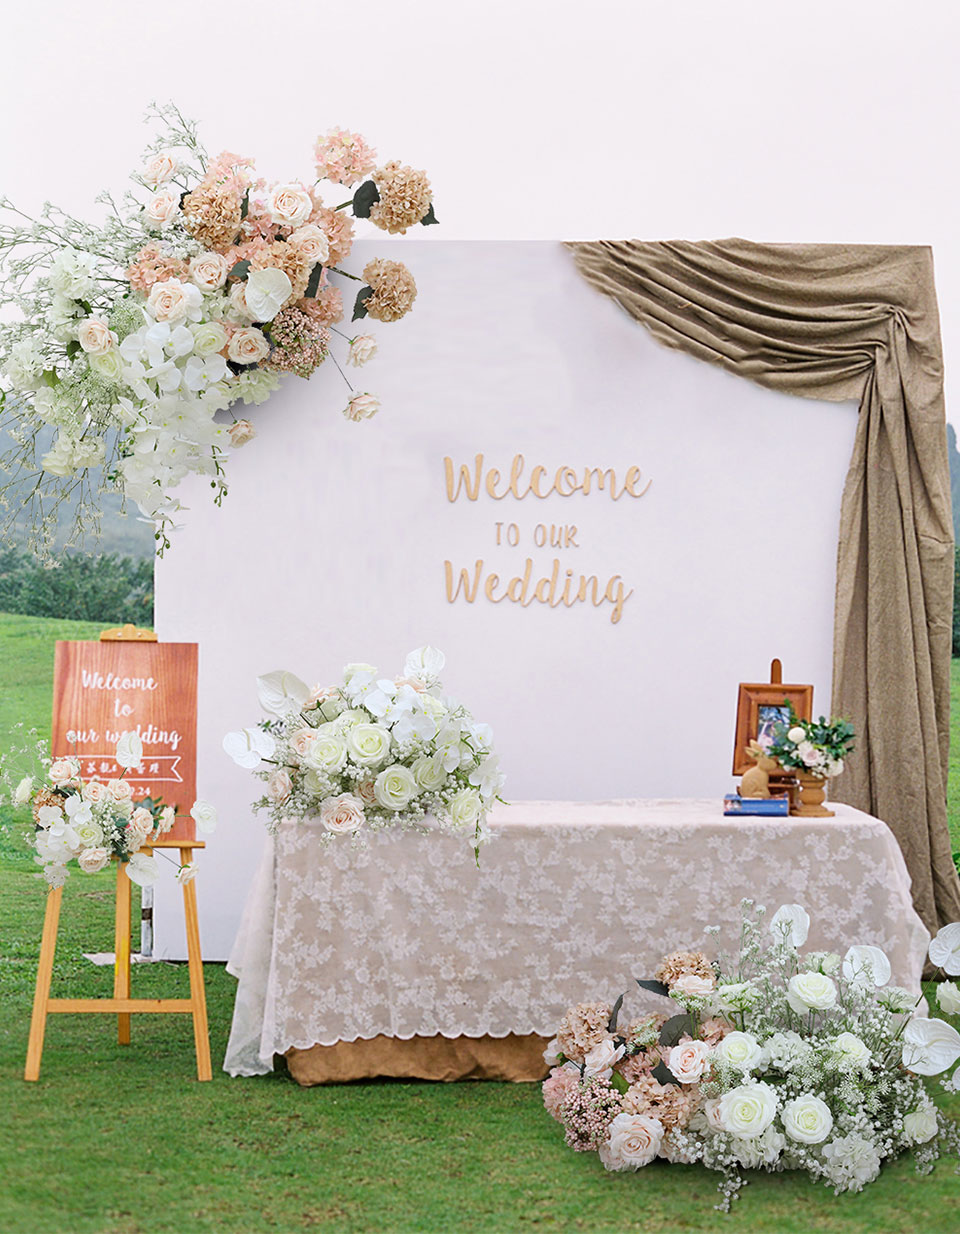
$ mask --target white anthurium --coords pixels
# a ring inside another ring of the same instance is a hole
[[[883,950],[878,947],[869,945],[856,945],[849,948],[843,961],[842,972],[845,979],[855,985],[862,987],[872,987],[880,988],[887,985],[891,979],[892,971],[890,962]]]
[[[130,881],[141,887],[150,886],[157,881],[160,872],[159,863],[155,857],[142,852],[138,852],[131,855],[126,865],[126,873]]]
[[[274,715],[281,717],[303,709],[311,693],[309,687],[294,674],[286,671],[279,670],[257,678],[258,698],[262,708]]]
[[[143,759],[143,743],[138,733],[134,731],[129,731],[121,734],[116,747],[116,760],[118,764],[126,769],[131,769],[139,766]]]
[[[284,271],[274,267],[270,267],[262,270],[252,270],[248,275],[245,286],[245,297],[246,305],[255,322],[269,322],[275,317],[291,294],[293,289],[290,279]]]
[[[960,1059],[960,1033],[942,1020],[922,1017],[912,1020],[906,1026],[903,1033],[902,1056],[903,1065],[917,1074],[929,1076],[941,1074]]]
[[[955,922],[942,927],[931,941],[929,947],[929,957],[932,963],[942,968],[950,976],[960,976],[960,922]]]
[[[445,655],[439,649],[427,645],[411,652],[407,655],[404,667],[404,675],[420,681],[425,685],[429,686],[436,683],[445,665]]]
[[[808,937],[810,921],[809,915],[802,905],[795,904],[784,904],[776,911],[770,921],[770,931],[778,941],[785,941],[796,949],[803,946]]]
[[[275,739],[268,733],[258,728],[248,728],[229,733],[223,738],[222,747],[238,766],[251,770],[259,766],[262,760],[271,757],[275,751],[276,745]]]

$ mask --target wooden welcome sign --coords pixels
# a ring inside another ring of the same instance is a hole
[[[196,798],[196,737],[198,644],[125,641],[79,642],[57,641],[55,652],[51,754],[54,758],[75,757],[81,762],[81,777],[104,781],[122,776],[132,785],[134,799],[149,797],[177,807],[176,827],[164,838],[171,842],[195,839],[195,825],[188,812]],[[126,772],[115,763],[115,744],[122,733],[136,730],[144,746],[143,764]]]

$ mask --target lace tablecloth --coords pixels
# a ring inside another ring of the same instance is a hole
[[[844,952],[852,942],[880,945],[891,958],[894,982],[917,990],[929,936],[912,907],[909,878],[898,844],[884,822],[840,804],[833,819],[724,818],[716,800],[532,802],[499,807],[490,818],[495,838],[481,850],[479,870],[466,843],[440,834],[380,833],[356,848],[346,836],[321,844],[313,825],[285,824],[267,845],[227,969],[240,979],[224,1069],[237,1076],[270,1072],[276,1052],[372,1037],[552,1035],[563,1012],[576,1001],[613,998],[637,976],[647,976],[667,950],[717,946],[704,936],[705,926],[720,926],[719,946],[733,950],[738,936],[741,898],[749,897],[772,913],[781,903],[803,903],[813,919],[808,946]]]

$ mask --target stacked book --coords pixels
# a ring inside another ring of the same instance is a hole
[[[776,817],[787,817],[789,813],[789,796],[785,794],[768,797],[742,797],[738,794],[727,794],[724,799],[724,815],[746,815]]]

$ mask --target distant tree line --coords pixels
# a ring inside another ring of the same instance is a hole
[[[16,547],[0,548],[0,612],[101,622],[120,625],[127,622],[152,628],[153,622],[153,557],[138,558],[112,553],[97,555],[63,552],[55,567],[44,566],[32,555]]]

